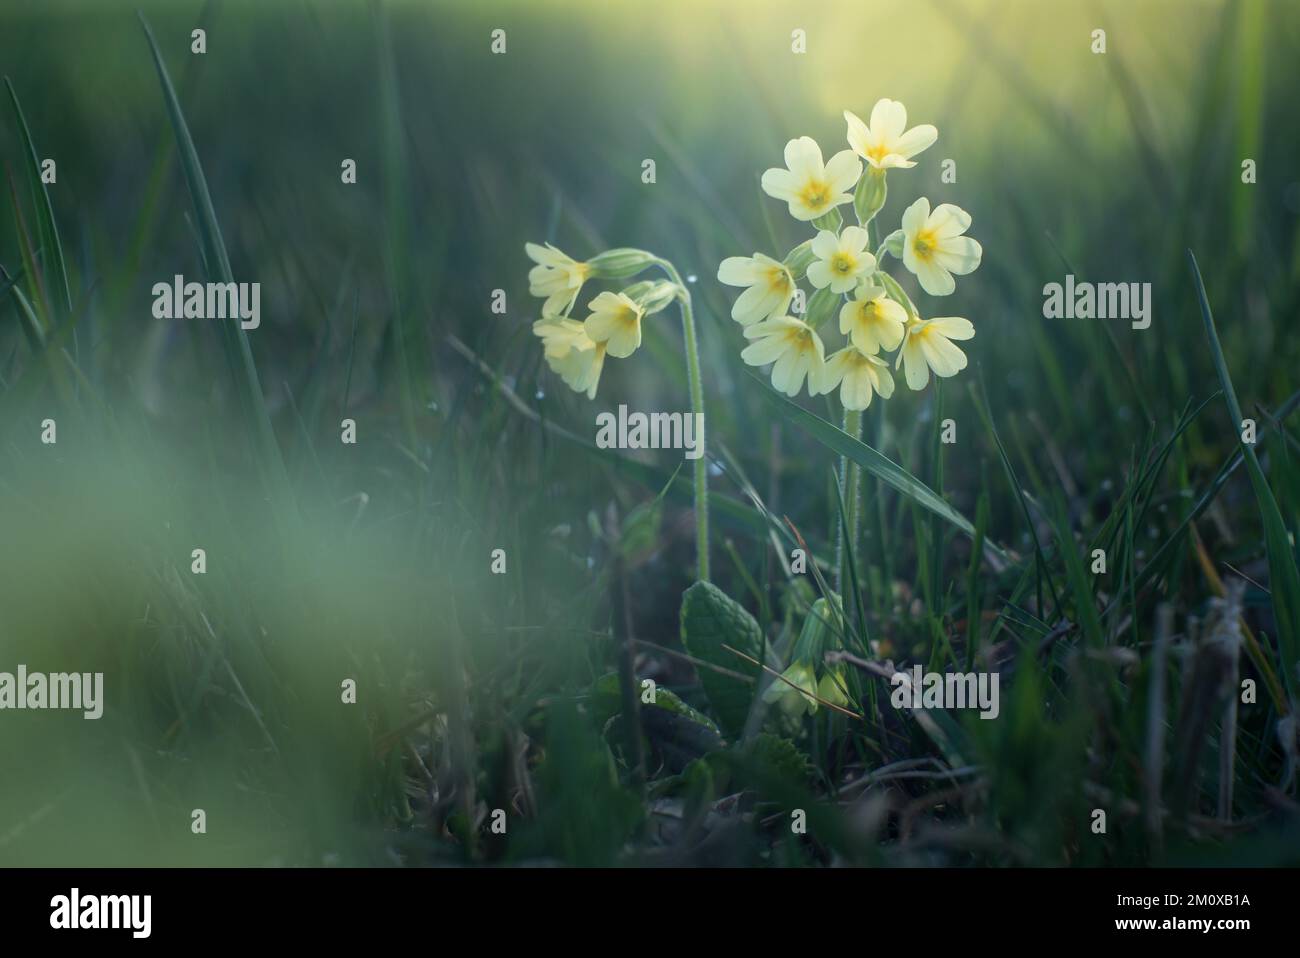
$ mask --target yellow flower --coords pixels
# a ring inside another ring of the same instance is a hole
[[[869,240],[868,230],[855,226],[844,227],[838,237],[833,231],[821,230],[811,243],[812,252],[819,258],[807,267],[807,278],[818,290],[829,286],[832,292],[843,294],[858,284],[859,280],[875,271],[876,263],[874,255],[865,251]]]
[[[866,355],[873,355],[882,349],[891,350],[897,347],[902,340],[908,315],[904,306],[887,297],[884,287],[868,285],[859,288],[854,299],[842,306],[839,315],[839,331],[850,337],[852,343]]]
[[[780,316],[745,327],[744,334],[747,339],[755,340],[741,352],[741,359],[750,366],[763,366],[774,362],[770,380],[774,387],[790,396],[796,396],[806,376],[819,375],[824,361],[824,346],[815,331],[803,321],[787,316]]]
[[[785,313],[794,294],[795,284],[790,271],[781,263],[761,253],[755,253],[753,257],[729,257],[721,263],[718,272],[718,281],[728,285],[748,288],[737,299],[732,308],[731,317],[744,326]]]
[[[818,705],[816,697],[817,683],[812,664],[804,662],[796,662],[781,675],[786,681],[776,678],[763,694],[763,701],[770,704],[775,703],[791,718],[798,718],[805,712],[811,714],[816,712]]]
[[[594,398],[606,353],[606,343],[597,343],[589,337],[582,323],[562,317],[546,317],[533,324],[533,332],[543,340],[545,358],[551,369],[559,375],[569,387],[578,392],[585,392],[589,399]]]
[[[903,214],[901,223],[904,236],[903,258],[906,268],[916,275],[922,288],[931,295],[949,295],[956,287],[951,274],[966,275],[978,268],[982,255],[982,247],[977,241],[963,235],[971,223],[970,214],[951,204],[942,204],[931,212],[929,200],[923,197],[913,203]]]
[[[850,700],[847,691],[847,684],[845,680],[843,667],[828,668],[823,674],[817,686],[817,696],[825,702],[843,707],[848,705]]]
[[[874,392],[887,400],[894,392],[894,381],[886,362],[874,355],[869,355],[854,345],[849,345],[831,355],[826,361],[813,385],[814,393],[830,393],[838,384],[842,406],[847,410],[865,410],[870,404]]]
[[[537,264],[529,271],[530,295],[546,298],[542,310],[543,316],[567,315],[577,298],[584,282],[591,274],[590,264],[576,261],[548,243],[544,246],[532,243],[525,243],[526,254]]]
[[[590,340],[582,323],[575,320],[560,317],[548,316],[533,323],[532,328],[535,335],[542,339],[546,359],[558,359],[564,357],[572,348],[583,348]]]
[[[928,382],[928,372],[932,369],[937,377],[950,377],[967,366],[967,356],[950,340],[970,340],[976,332],[968,319],[957,317],[942,317],[913,323],[909,327],[896,364],[903,365],[908,386],[914,390],[922,390]]]
[[[851,111],[843,111],[848,125],[848,142],[855,152],[876,169],[910,168],[916,165],[910,158],[931,146],[937,140],[937,129],[932,125],[924,124],[905,131],[907,115],[902,103],[888,99],[880,99],[873,108],[869,126]]]
[[[838,205],[851,202],[853,188],[861,174],[862,164],[851,150],[839,151],[824,165],[820,148],[812,138],[806,136],[788,141],[784,153],[787,169],[769,168],[761,178],[762,189],[770,196],[787,202],[792,216],[800,221],[810,221],[828,212]]]
[[[590,313],[584,323],[585,332],[594,342],[605,344],[609,355],[616,358],[627,358],[638,348],[641,342],[641,321],[643,308],[625,294],[605,291],[595,297],[588,306]]]

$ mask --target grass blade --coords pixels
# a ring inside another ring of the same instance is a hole
[[[201,164],[172,83],[147,21],[141,12],[139,17],[153,56],[169,117],[175,135],[182,168],[196,213],[196,227],[210,280],[233,284],[233,275]],[[238,322],[219,323],[220,334],[237,388],[243,413],[255,429],[260,462],[269,485],[278,498],[288,501],[290,494],[283,459],[272,428],[246,332]]]
[[[1243,415],[1227,367],[1200,271],[1193,253],[1189,248],[1187,253],[1208,341],[1210,345],[1215,366],[1256,498],[1259,504],[1264,531],[1273,605],[1278,628],[1278,639],[1283,661],[1281,670],[1290,700],[1296,702],[1295,669],[1300,660],[1300,575],[1278,505],[1257,458],[1253,445],[1242,441],[1240,432]]]
[[[27,123],[11,81],[5,76],[5,84],[22,139],[28,177],[36,207],[36,234],[43,261],[48,264],[54,280],[55,291],[59,296],[58,304],[64,318],[70,316],[72,311],[72,300],[63,251],[48,192],[41,180],[40,161]]]
[[[914,502],[953,525],[973,540],[977,535],[972,523],[954,509],[941,497],[908,471],[861,441],[850,436],[841,429],[809,412],[764,384],[761,392],[787,419],[838,455],[846,457]],[[986,540],[984,544],[985,552],[994,556],[1003,563],[1010,563],[1009,557],[997,546]]]

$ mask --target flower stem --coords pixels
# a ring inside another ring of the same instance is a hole
[[[697,415],[699,424],[704,425],[704,402],[698,346],[690,294],[673,264],[663,259],[657,259],[657,264],[680,289],[679,300],[686,357],[686,364],[692,412]],[[706,432],[702,429],[699,436],[700,456],[693,461],[694,509],[696,525],[697,577],[699,581],[708,581],[710,577],[709,550],[709,527],[707,489],[707,464],[704,452],[704,439]]]
[[[857,545],[859,524],[860,467],[842,455],[840,465],[840,490],[845,512],[844,519],[837,538],[837,589],[844,598],[848,566],[848,555],[856,550]],[[843,430],[855,439],[861,439],[862,411],[844,409]],[[848,536],[846,541],[844,527],[848,528]]]

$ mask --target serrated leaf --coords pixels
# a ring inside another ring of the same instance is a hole
[[[622,704],[618,673],[610,672],[596,679],[591,688],[593,712],[601,724],[621,711]],[[654,702],[643,703],[644,708],[659,708],[676,714],[716,732],[718,728],[710,718],[692,707],[667,688],[655,687]]]
[[[737,736],[744,727],[756,687],[760,667],[723,647],[729,646],[757,661],[761,659],[763,643],[760,626],[744,608],[709,582],[697,582],[684,592],[681,614],[681,632],[683,644],[691,655],[711,665],[750,677],[752,681],[706,668],[698,669],[700,678],[711,707],[725,733]]]

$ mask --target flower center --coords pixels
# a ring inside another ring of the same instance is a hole
[[[827,183],[815,180],[810,180],[801,192],[801,198],[805,205],[814,210],[820,209],[828,204],[830,199],[830,191]]]
[[[830,263],[831,270],[839,274],[844,276],[852,274],[856,266],[856,258],[850,254],[839,252],[832,257]]]
[[[920,230],[916,235],[913,241],[913,249],[917,256],[924,260],[929,260],[933,255],[938,245],[937,237],[932,230]]]
[[[770,267],[767,271],[767,282],[771,290],[775,291],[784,292],[787,288],[788,281],[786,273],[784,269],[780,267]]]
[[[883,141],[868,149],[867,154],[868,158],[875,160],[879,164],[890,152],[888,145]]]
[[[794,350],[802,352],[812,348],[811,330],[804,328],[796,328],[788,330],[786,338],[788,345]]]

